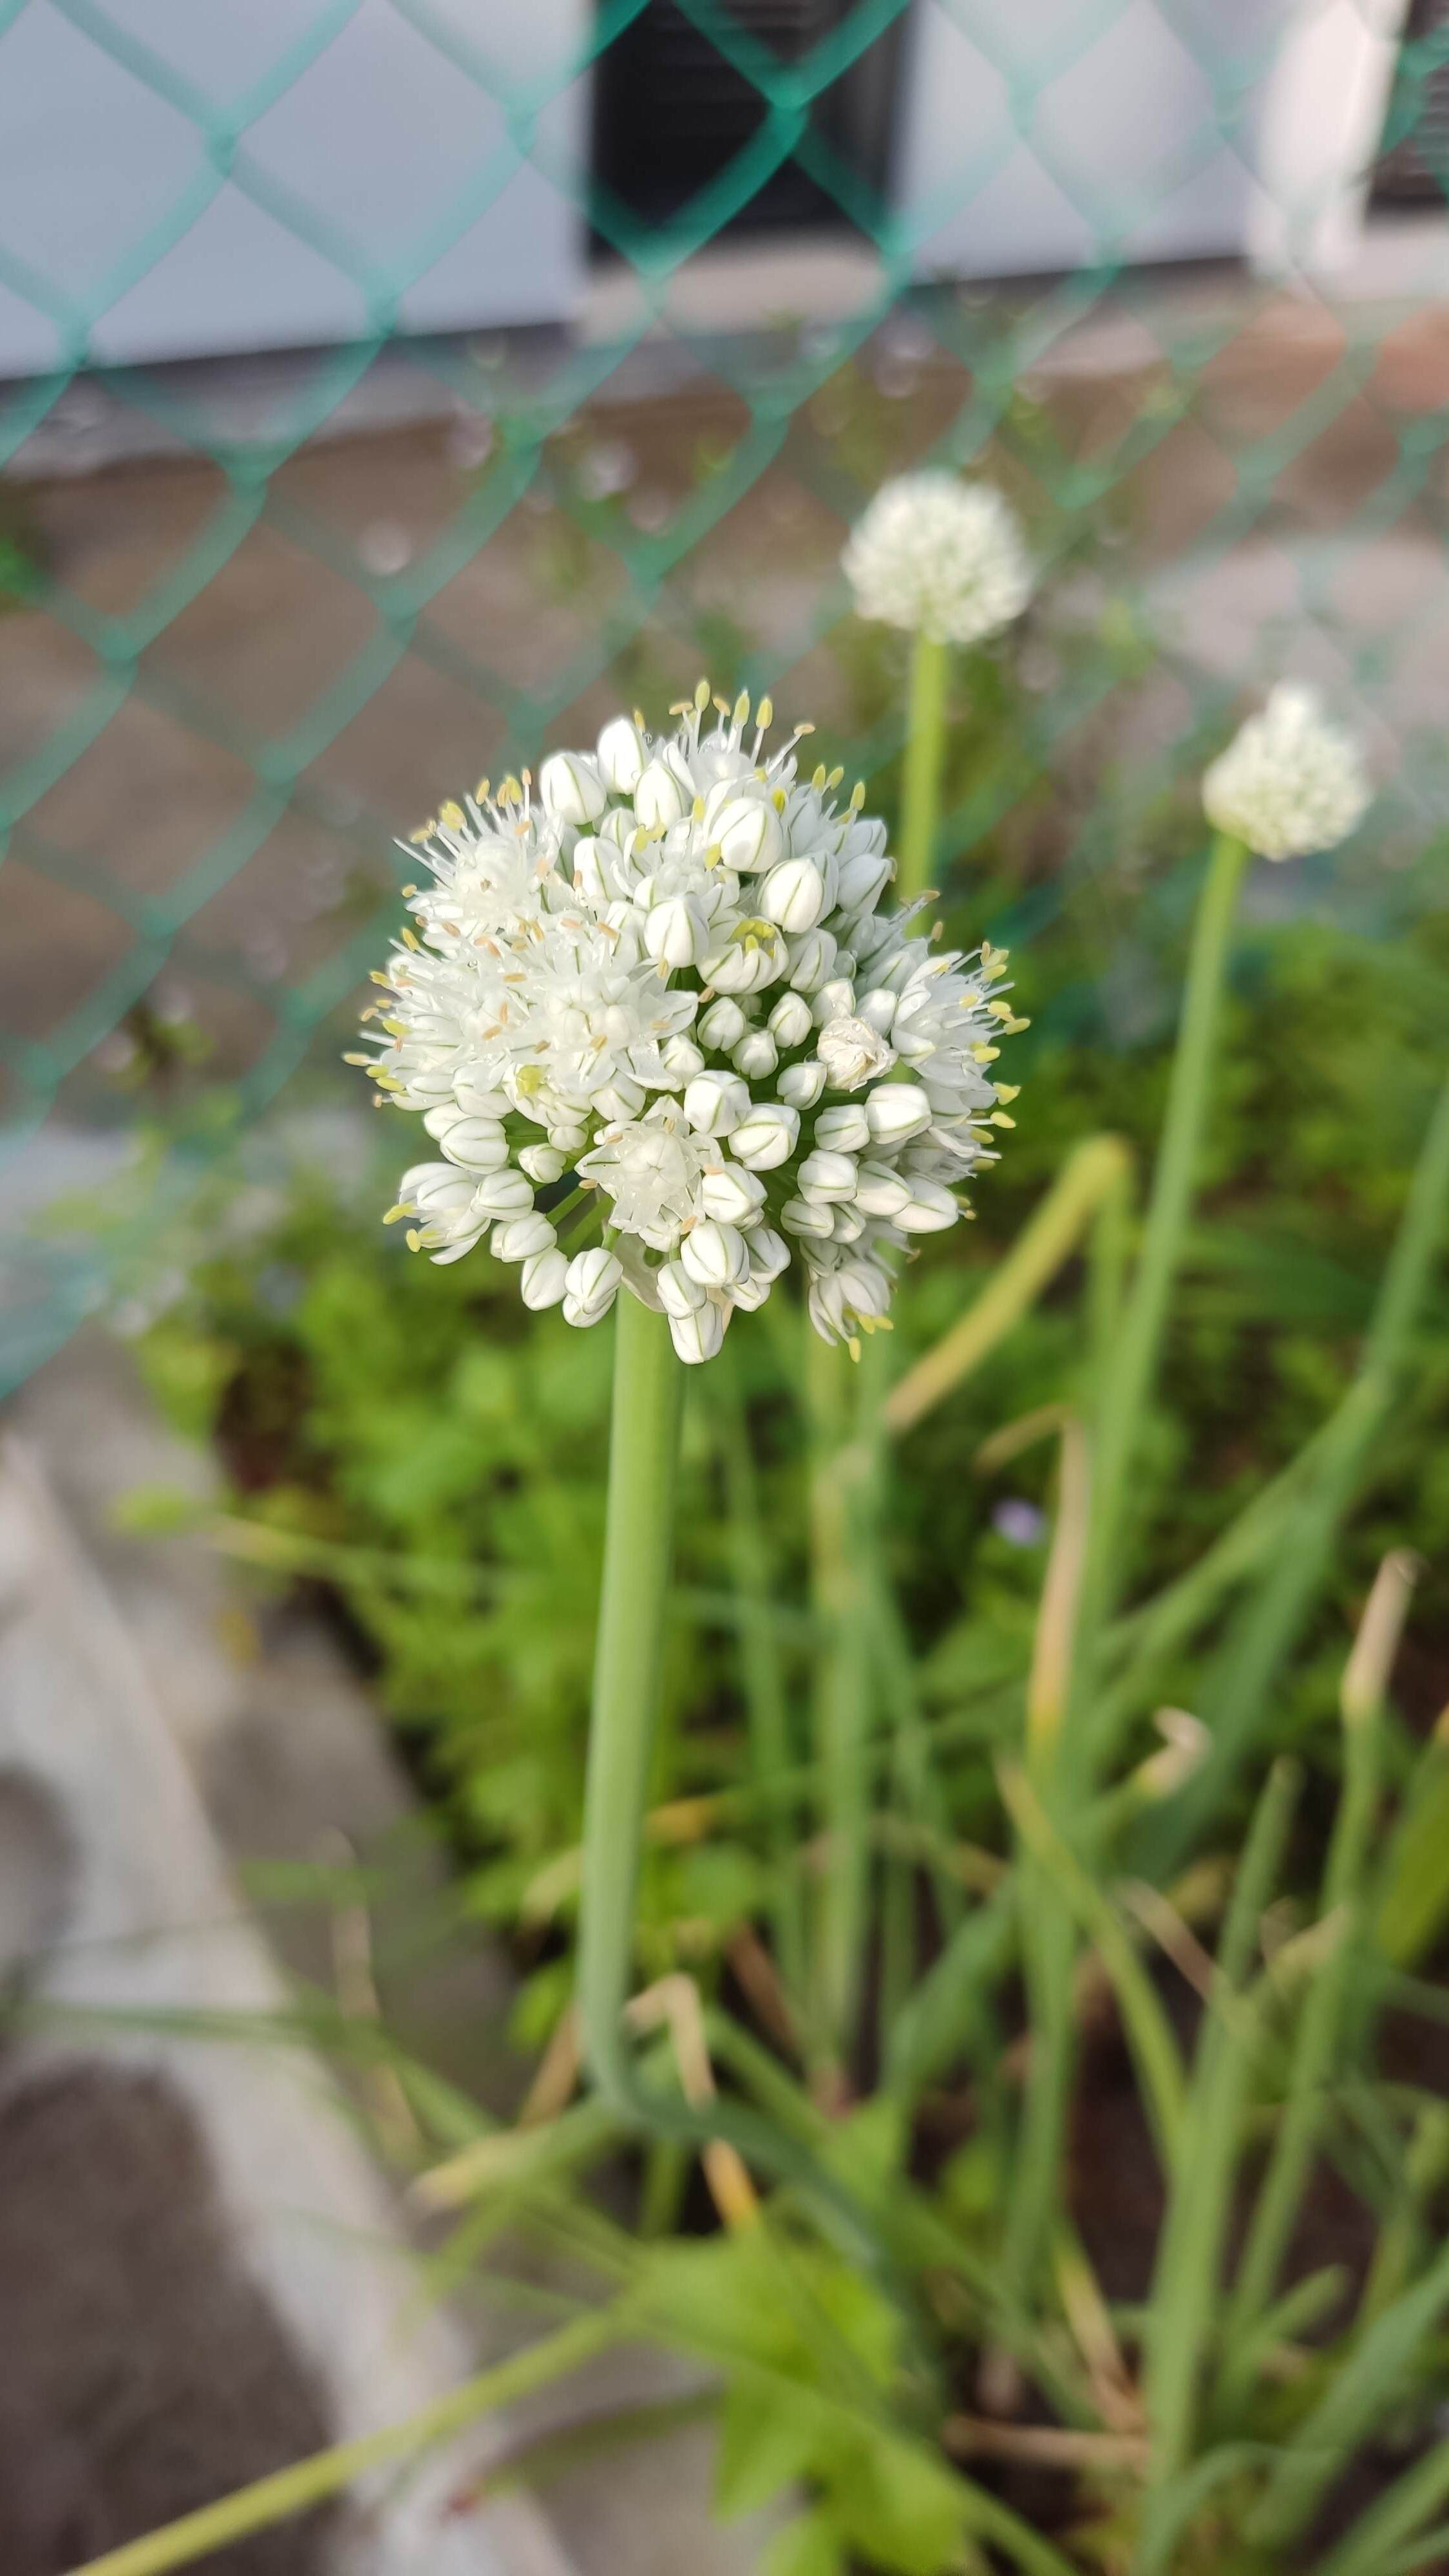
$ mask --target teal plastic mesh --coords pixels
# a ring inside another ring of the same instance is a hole
[[[546,72],[521,76],[495,18],[394,0],[393,12],[479,104],[479,145],[463,187],[380,260],[339,207],[278,173],[251,138],[358,18],[358,0],[320,7],[249,83],[223,96],[138,25],[167,26],[166,10],[15,0],[0,6],[0,70],[38,11],[194,133],[184,185],[93,245],[83,294],[0,231],[0,293],[47,325],[55,363],[0,390],[0,830],[3,852],[0,1382],[22,1377],[103,1294],[110,1252],[35,1230],[38,1205],[101,1164],[88,1147],[145,1119],[160,1135],[155,1200],[169,1205],[342,1024],[407,869],[393,841],[445,794],[705,668],[812,714],[886,794],[901,735],[900,693],[872,688],[837,566],[842,535],[881,473],[927,459],[993,471],[1017,494],[1056,603],[1021,648],[1011,724],[972,761],[941,826],[943,873],[1067,781],[1072,825],[1051,869],[1027,870],[991,935],[1039,930],[1218,740],[1247,688],[1306,656],[1393,756],[1377,870],[1338,893],[1372,930],[1427,899],[1424,853],[1443,807],[1449,312],[1436,293],[1449,110],[1449,21],[1433,6],[1409,13],[1381,141],[1400,226],[1423,227],[1381,290],[1282,289],[1232,259],[1166,269],[1140,260],[1155,209],[1225,151],[1241,150],[1290,12],[1269,10],[1251,41],[1200,0],[1095,0],[1033,16],[984,0],[878,1],[801,15],[802,41],[781,53],[782,11],[675,0],[671,20],[760,103],[753,130],[672,214],[648,222],[596,180],[588,115],[556,112],[641,16],[643,0],[608,0]],[[104,362],[108,318],[201,224],[226,188],[344,284],[365,324],[342,344],[227,369]],[[565,204],[594,264],[590,325],[421,334],[409,298],[528,165]],[[1198,128],[1091,190],[1042,97],[1121,24],[1129,71],[1147,18],[1202,75]],[[929,274],[930,239],[988,197],[1021,145],[1077,222],[1083,253],[1067,270],[991,284]],[[902,191],[899,102],[931,11],[968,36],[997,83],[929,204]],[[783,310],[731,323],[728,289],[680,294],[720,235],[742,264],[781,250],[747,220],[792,168],[811,183],[811,254]],[[895,35],[896,130],[883,157],[856,153],[829,103]],[[88,477],[67,460],[98,422],[106,461]],[[55,92],[31,104],[60,128],[69,102]]]

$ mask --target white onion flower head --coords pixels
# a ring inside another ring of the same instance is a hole
[[[1034,573],[1014,511],[997,489],[985,483],[966,483],[946,471],[921,471],[883,484],[850,535],[841,560],[862,617],[921,634],[934,642],[973,645],[999,631],[1022,613],[1032,593]]]
[[[661,1311],[682,1360],[707,1364],[736,1314],[756,1311],[793,1268],[817,1331],[850,1345],[888,1324],[894,1281],[919,1238],[958,1220],[961,1186],[993,1153],[1012,1091],[992,1074],[1001,1040],[1019,1026],[1003,990],[1004,955],[942,951],[912,910],[881,910],[894,869],[883,826],[861,815],[862,789],[838,802],[841,772],[806,771],[798,752],[808,726],[771,751],[771,708],[713,700],[703,683],[668,735],[652,734],[641,714],[614,718],[592,751],[552,753],[540,772],[444,805],[407,847],[428,869],[367,1019],[379,1103],[419,1115],[436,1156],[407,1170],[388,1221],[406,1221],[408,1245],[446,1264],[488,1247],[516,1276],[524,1303],[589,1329],[626,1293]]]
[[[1353,832],[1370,802],[1371,789],[1358,743],[1324,718],[1316,694],[1307,687],[1284,682],[1272,691],[1261,713],[1249,719],[1203,777],[1203,804],[1214,827],[1245,843],[1257,855],[1275,861],[1326,851]]]

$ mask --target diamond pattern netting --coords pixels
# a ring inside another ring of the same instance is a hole
[[[1246,105],[1277,31],[1233,52],[1201,0],[1088,0],[1032,45],[989,0],[923,0],[971,43],[993,85],[943,190],[877,186],[812,108],[903,18],[907,0],[861,0],[792,61],[721,0],[676,0],[679,14],[761,101],[755,131],[669,220],[646,226],[590,176],[588,68],[640,15],[644,0],[609,0],[541,66],[442,0],[386,0],[441,99],[469,103],[449,194],[380,248],[364,182],[310,194],[277,124],[379,0],[330,0],[265,61],[253,30],[223,84],[195,41],[150,41],[100,0],[31,0],[73,50],[188,141],[182,183],[148,186],[78,284],[30,224],[0,243],[0,290],[50,335],[52,363],[0,389],[0,813],[9,934],[0,963],[7,1289],[0,1376],[21,1375],[93,1300],[104,1264],[33,1233],[38,1151],[145,1113],[166,1128],[156,1187],[177,1187],[251,1119],[348,1008],[407,870],[391,845],[447,788],[592,728],[615,700],[713,672],[813,714],[872,778],[899,752],[899,698],[863,687],[837,559],[843,533],[881,473],[924,458],[987,466],[1014,490],[1052,582],[1014,722],[974,760],[942,826],[942,867],[984,850],[1052,784],[1066,818],[1055,853],[985,926],[998,941],[1043,930],[1084,879],[1113,860],[1217,740],[1244,688],[1295,662],[1325,680],[1395,763],[1376,841],[1383,864],[1343,896],[1372,927],[1432,899],[1443,782],[1449,307],[1434,294],[1291,294],[1227,265],[1170,273],[1133,263],[1155,208],[1246,142]],[[225,191],[352,299],[346,342],[228,376],[108,356],[113,319],[212,217]],[[590,326],[469,335],[417,327],[430,284],[526,175],[604,248]],[[830,318],[728,328],[694,292],[695,261],[792,160],[842,218]],[[1201,118],[1121,185],[1084,184],[1069,84],[1142,18],[1201,80]],[[986,197],[1022,153],[1080,231],[1074,267],[988,291],[922,276],[930,242]],[[1449,26],[1411,19],[1383,139],[1398,168],[1418,135],[1435,176]],[[65,433],[101,413],[114,460],[93,478],[58,473]],[[0,0],[0,79],[33,18]],[[1429,211],[1422,269],[1433,279],[1438,217]]]

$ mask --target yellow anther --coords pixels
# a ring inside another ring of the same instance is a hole
[[[825,789],[827,782],[826,772],[823,763],[817,765],[812,775],[810,783],[813,790],[818,792]]]
[[[410,1250],[416,1252],[422,1248],[422,1233],[417,1227],[409,1227],[405,1239]]]
[[[385,1212],[382,1221],[389,1226],[407,1216],[414,1214],[415,1210],[408,1203],[398,1203]]]
[[[349,1066],[365,1068],[369,1068],[372,1060],[364,1054],[353,1052],[343,1053],[342,1061]]]
[[[452,799],[440,806],[438,820],[445,829],[456,831],[464,826],[466,819],[462,808]]]
[[[404,926],[399,934],[404,945],[410,950],[416,953],[420,953],[421,944],[410,928]]]
[[[485,776],[477,784],[473,792],[476,801],[481,804],[487,800],[491,791],[491,781]]]
[[[827,780],[827,786],[832,793],[843,780],[844,773],[843,766],[838,765],[830,771]]]
[[[756,721],[760,729],[767,732],[773,726],[774,712],[772,699],[768,694],[761,699],[757,710]],[[748,708],[746,703],[746,713],[748,713]]]
[[[783,813],[787,802],[785,790],[781,787],[776,787],[772,792],[772,801],[778,811]]]
[[[708,678],[702,677],[697,683],[694,703],[698,712],[703,713],[710,703],[711,697],[711,687]]]
[[[1015,1100],[1019,1096],[1020,1086],[1002,1083],[995,1085],[995,1097],[1000,1104],[1007,1104]]]

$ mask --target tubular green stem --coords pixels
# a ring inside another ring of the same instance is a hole
[[[772,2122],[733,2103],[714,2101],[706,2114],[639,2075],[623,2025],[631,1984],[635,1911],[645,1801],[660,1698],[661,1642],[671,1561],[682,1366],[673,1351],[666,1320],[625,1292],[618,1301],[605,1547],[587,1772],[577,1993],[585,2060],[600,2095],[630,2128],[700,2146],[721,2138],[768,2173],[799,2188],[827,2230],[878,2276],[893,2272],[879,2233],[853,2197]],[[887,2282],[908,2312],[910,2300],[898,2281]]]
[[[681,1402],[681,1364],[673,1351],[667,1320],[626,1292],[617,1301],[605,1545],[586,1778],[578,1996],[585,2053],[599,2090],[623,2112],[637,2109],[637,2086],[625,2039],[623,2018],[630,1991],[642,1823],[659,1708],[663,1630],[672,1557],[673,1518]]]
[[[1215,840],[1196,919],[1165,1121],[1139,1260],[1106,1367],[1099,1407],[1094,1464],[1095,1488],[1085,1587],[1086,1633],[1107,1615],[1115,1589],[1126,1491],[1144,1414],[1155,1381],[1169,1299],[1180,1261],[1210,1101],[1210,1080],[1231,929],[1247,855],[1243,843],[1221,834]]]
[[[947,645],[919,633],[915,639],[911,667],[896,894],[902,903],[911,901],[930,886],[938,821],[949,665]]]

